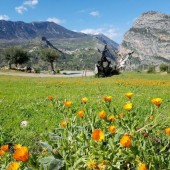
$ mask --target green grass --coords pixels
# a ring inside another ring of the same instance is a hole
[[[100,79],[92,77],[78,78],[38,78],[28,77],[6,76],[0,76],[0,145],[7,143],[20,143],[23,145],[27,146],[32,150],[36,149],[37,142],[42,141],[46,139],[46,134],[54,129],[58,124],[62,120],[59,108],[55,104],[54,108],[52,104],[48,99],[48,96],[52,96],[60,101],[59,104],[61,108],[64,100],[72,100],[75,113],[82,106],[80,101],[82,97],[86,97],[89,99],[88,104],[96,113],[104,107],[99,104],[96,104],[96,101],[100,101],[103,96],[113,96],[112,105],[115,109],[117,114],[123,112],[123,105],[127,102],[127,98],[123,95],[128,92],[133,92],[134,95],[132,100],[137,111],[142,115],[151,114],[150,108],[152,107],[151,99],[158,97],[162,98],[163,102],[159,110],[162,115],[161,120],[166,119],[166,126],[170,125],[170,75],[152,74],[131,72],[127,73],[123,73],[120,75],[107,78],[100,78]],[[28,125],[25,129],[20,127],[20,122],[24,120],[28,121]]]

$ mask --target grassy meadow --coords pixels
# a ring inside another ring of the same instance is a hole
[[[127,72],[119,75],[107,78],[82,77],[76,78],[46,78],[28,77],[6,76],[0,76],[0,146],[9,145],[4,154],[0,152],[0,169],[9,169],[11,162],[19,163],[20,169],[71,169],[122,169],[138,170],[154,169],[170,169],[170,132],[168,128],[170,128],[170,74],[151,74],[136,72]],[[20,144],[29,150],[29,158],[25,160],[13,156],[14,152],[13,145]],[[160,98],[163,100],[157,105],[150,101],[155,98]],[[28,125],[24,127],[20,126],[22,121],[27,121]],[[133,93],[131,97],[124,96],[129,92]],[[132,103],[129,109],[124,105]],[[108,116],[114,116],[109,120]]]

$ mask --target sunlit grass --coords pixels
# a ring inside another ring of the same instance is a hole
[[[101,111],[105,110],[114,114],[119,114],[125,111],[123,106],[127,101],[126,93],[130,92],[134,93],[131,101],[135,110],[139,114],[135,117],[142,122],[138,122],[139,127],[143,125],[145,121],[143,118],[152,114],[154,108],[152,105],[151,100],[158,97],[164,100],[163,101],[159,110],[161,116],[158,121],[167,120],[163,123],[166,125],[170,124],[170,75],[138,73],[124,73],[120,75],[107,78],[81,77],[77,78],[40,78],[28,77],[6,76],[0,76],[0,145],[7,143],[22,143],[22,145],[28,146],[34,152],[37,148],[37,143],[46,139],[48,133],[56,128],[63,119],[60,112],[63,110],[65,100],[72,101],[71,107],[74,109],[71,111],[76,113],[83,108],[81,99],[85,97],[88,98],[88,105],[89,113],[96,115]],[[112,110],[108,110],[107,106],[103,106],[102,96],[112,96],[112,101],[109,103]],[[28,126],[23,129],[19,124],[24,120],[28,121]],[[47,97],[51,95],[55,102],[54,103]],[[56,101],[60,101],[57,104]]]

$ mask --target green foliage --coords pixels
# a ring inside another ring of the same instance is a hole
[[[51,71],[55,73],[54,66],[53,64],[56,60],[57,62],[57,60],[61,55],[61,53],[55,50],[50,48],[45,48],[47,49],[42,49],[41,54],[41,59],[49,63],[50,63],[51,69]]]
[[[165,72],[168,71],[168,65],[166,64],[161,64],[159,67],[159,68],[161,72]]]
[[[27,62],[28,61],[29,61],[30,56],[27,52],[20,48],[14,47],[9,47],[11,48],[7,48],[5,54],[5,58],[11,66],[11,64],[15,64],[17,66],[19,64],[23,64]]]
[[[147,71],[147,73],[155,73],[156,72],[155,68],[156,67],[152,65],[150,66],[149,67]]]
[[[25,163],[21,163],[21,170],[27,167],[30,169],[37,169],[44,170],[45,168],[58,169],[88,169],[89,162],[93,160],[97,165],[104,164],[109,169],[129,169],[134,169],[138,167],[139,161],[145,163],[149,169],[170,169],[169,142],[169,136],[164,133],[164,129],[170,125],[170,101],[169,97],[170,83],[170,78],[169,73],[163,76],[158,74],[135,73],[131,72],[108,78],[98,79],[92,77],[80,78],[48,78],[0,76],[0,109],[1,113],[0,122],[0,145],[11,143],[14,144],[21,144],[29,148],[29,162]],[[92,131],[98,127],[105,133],[105,140],[98,142],[94,141],[91,137]],[[120,145],[120,138],[126,133],[130,134],[132,139],[132,147],[126,149]],[[106,119],[100,119],[98,114],[101,110],[105,110],[108,116],[113,114],[115,117],[115,122],[110,122]],[[1,159],[0,166],[5,165],[3,169],[7,169],[8,164],[15,159],[9,158],[10,150]],[[160,97],[164,100],[159,108],[155,106],[149,101],[156,97]],[[134,103],[132,111],[125,111],[123,107],[128,102]],[[111,125],[117,126],[117,130],[115,134],[110,134],[107,127]],[[101,97],[109,95],[113,96],[112,102],[106,103]],[[72,100],[72,105],[69,109],[62,104],[66,100]],[[84,118],[78,117],[77,112],[81,109],[85,109]],[[130,99],[126,98],[123,94],[130,91],[135,95]],[[62,127],[58,124],[66,118],[68,123],[66,127]],[[28,121],[28,126],[21,128],[20,123],[24,120]],[[81,97],[86,97],[90,100],[85,104],[81,103]],[[153,121],[149,120],[150,115],[153,115]],[[49,95],[53,96],[51,100],[47,99]],[[124,111],[124,117],[118,115]]]

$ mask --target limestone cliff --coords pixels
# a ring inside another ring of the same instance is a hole
[[[134,51],[134,53],[132,59],[132,64],[135,68],[136,67],[143,65],[158,65],[162,63],[169,63],[170,61],[170,15],[162,14],[158,12],[148,12],[144,13],[137,19],[132,27],[124,36],[124,38],[121,45],[120,46],[120,53],[123,57],[124,56],[130,51]]]

